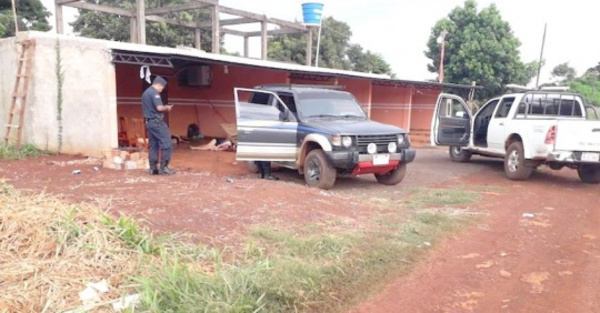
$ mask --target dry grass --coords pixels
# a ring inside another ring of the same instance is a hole
[[[142,252],[129,247],[119,238],[119,234],[104,225],[102,212],[92,205],[82,204],[77,206],[65,204],[58,199],[47,195],[24,195],[0,181],[0,312],[58,312],[83,307],[78,295],[85,288],[88,282],[96,282],[106,278],[111,288],[109,292],[100,295],[103,302],[117,299],[125,292],[129,292],[126,286],[131,278],[139,269],[139,262]],[[110,305],[92,310],[96,312],[110,312]]]

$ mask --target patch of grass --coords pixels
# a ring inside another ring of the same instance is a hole
[[[127,293],[139,292],[142,300],[141,311],[158,312],[210,312],[221,313],[264,312],[343,312],[370,292],[375,292],[392,278],[414,266],[427,250],[447,234],[459,230],[473,220],[472,215],[456,209],[421,209],[409,211],[402,215],[390,214],[373,223],[374,229],[346,227],[326,223],[314,224],[293,232],[266,226],[251,228],[247,244],[238,250],[209,248],[192,244],[175,236],[155,236],[134,219],[126,216],[114,218],[82,204],[68,206],[61,210],[60,222],[52,224],[52,233],[58,236],[60,245],[76,246],[82,248],[70,254],[79,258],[86,254],[93,257],[79,262],[83,267],[79,273],[83,273],[86,264],[90,268],[99,264],[113,264],[112,273],[120,275],[119,265],[112,262],[118,252],[128,263],[128,271],[125,277],[119,276]],[[420,204],[461,203],[467,198],[474,201],[476,195],[455,190],[434,190],[432,194],[417,192],[410,201]],[[97,279],[101,277],[88,277],[78,274],[77,279]],[[44,201],[34,200],[34,207],[43,205]],[[61,248],[59,256],[71,248]]]
[[[405,203],[407,207],[414,209],[437,206],[443,206],[469,204],[476,203],[481,199],[481,195],[476,192],[464,190],[452,189],[418,189]]]
[[[18,160],[28,158],[32,158],[41,156],[43,154],[42,151],[29,144],[25,144],[21,146],[21,149],[17,150],[13,144],[9,144],[1,143],[0,146],[0,160]]]

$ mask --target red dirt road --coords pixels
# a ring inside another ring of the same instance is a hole
[[[0,177],[20,189],[48,192],[59,195],[70,201],[96,201],[101,207],[114,213],[122,212],[144,218],[155,231],[194,233],[202,243],[234,246],[251,226],[264,224],[289,228],[334,220],[343,222],[344,227],[368,227],[371,220],[385,209],[368,205],[368,199],[386,198],[394,201],[403,199],[412,189],[430,186],[464,186],[485,185],[490,192],[484,194],[484,200],[468,208],[485,214],[478,224],[458,235],[435,245],[424,259],[406,276],[391,278],[384,290],[370,290],[376,294],[352,309],[348,313],[446,312],[600,312],[600,186],[582,184],[573,170],[555,172],[545,169],[538,170],[528,182],[511,182],[503,176],[501,163],[479,158],[467,164],[451,163],[445,151],[424,149],[418,151],[416,162],[409,166],[408,175],[401,185],[393,187],[380,186],[371,176],[357,179],[340,179],[332,191],[325,192],[305,187],[300,177],[292,172],[277,173],[283,178],[278,182],[263,181],[248,173],[242,164],[234,164],[232,153],[179,150],[175,155],[174,166],[182,172],[170,177],[150,176],[141,171],[93,170],[94,163],[81,163],[81,158],[62,156],[0,163]],[[71,174],[74,169],[83,170],[80,175]]]
[[[445,184],[483,185],[499,187],[500,192],[488,194],[483,202],[473,207],[479,211],[488,213],[487,217],[468,231],[439,244],[424,261],[408,276],[397,278],[386,287],[384,291],[354,308],[350,313],[443,312],[600,312],[600,186],[581,184],[575,171],[567,170],[554,172],[546,168],[536,172],[530,181],[515,183],[504,178],[501,173],[501,164],[490,163],[489,168],[475,174],[450,181]],[[464,163],[455,166],[470,166]]]

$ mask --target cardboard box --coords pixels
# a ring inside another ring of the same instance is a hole
[[[122,164],[116,163],[106,160],[104,160],[102,165],[103,167],[104,168],[116,170],[122,170]]]
[[[134,170],[138,169],[137,162],[138,161],[133,161],[129,160],[124,163],[124,169],[129,170]]]
[[[129,154],[129,159],[133,161],[136,161],[140,159],[140,153],[138,152],[133,152]]]
[[[127,151],[120,151],[120,157],[125,161],[129,160],[129,152]]]

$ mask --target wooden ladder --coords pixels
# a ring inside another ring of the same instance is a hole
[[[17,129],[15,146],[17,150],[21,148],[21,140],[24,120],[24,116],[30,77],[32,69],[32,61],[34,54],[35,40],[26,40],[20,42],[21,48],[21,52],[18,59],[18,65],[16,79],[12,96],[10,112],[6,126],[5,144],[8,144],[11,138],[11,133],[13,129]],[[16,120],[18,124],[13,124]]]

